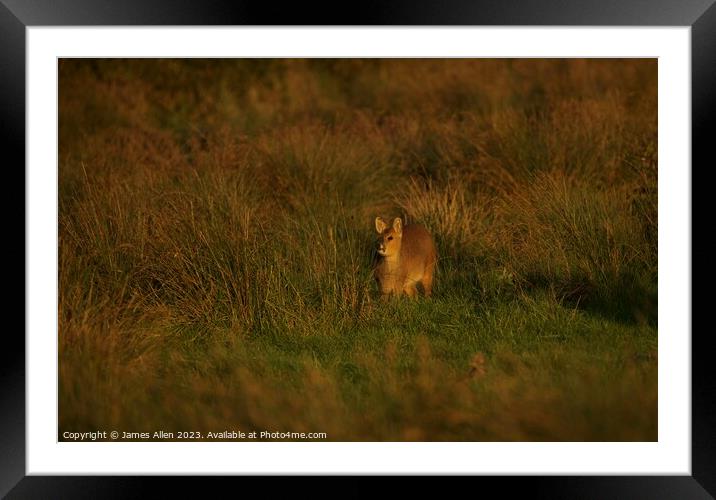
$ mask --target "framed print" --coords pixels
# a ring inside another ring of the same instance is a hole
[[[9,144],[25,171],[25,343],[6,351],[2,489],[10,498],[91,487],[116,488],[112,479],[61,478],[65,475],[395,474],[561,476],[523,478],[521,484],[554,496],[648,495],[707,498],[716,488],[708,471],[714,458],[713,385],[702,333],[692,329],[692,163],[705,161],[706,126],[712,121],[716,8],[704,1],[639,11],[634,5],[543,5],[539,8],[453,5],[439,10],[403,5],[356,14],[354,19],[310,17],[308,11],[269,13],[238,5],[150,2],[141,11],[107,3],[102,9],[73,2],[45,4],[2,0],[3,108]],[[140,483],[124,478],[127,494]]]

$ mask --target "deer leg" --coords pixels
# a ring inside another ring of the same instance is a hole
[[[417,290],[414,282],[410,282],[412,283],[406,283],[404,286],[403,290],[408,296],[412,298],[417,296]]]
[[[430,297],[432,293],[433,276],[435,267],[435,263],[427,265],[424,274],[421,281],[424,291],[425,297]]]

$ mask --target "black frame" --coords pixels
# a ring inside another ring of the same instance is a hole
[[[712,139],[708,132],[716,123],[716,9],[713,0],[542,0],[454,0],[430,3],[426,0],[399,0],[389,3],[376,0],[331,9],[320,4],[313,6],[300,1],[284,6],[226,0],[0,0],[0,136],[4,142],[3,159],[10,153],[11,160],[3,161],[6,171],[22,172],[20,198],[7,205],[14,215],[25,203],[25,27],[32,26],[160,25],[461,25],[691,26],[692,53],[692,164],[700,164],[705,172]],[[692,338],[692,476],[551,477],[496,478],[480,477],[481,486],[490,483],[508,493],[524,488],[534,495],[552,498],[713,498],[716,494],[716,390],[707,342],[709,331],[699,330]],[[145,490],[147,479],[123,477],[71,477],[25,476],[25,359],[24,332],[5,328],[0,356],[0,495],[20,498],[39,496],[57,498],[136,496]],[[11,247],[24,258],[26,249],[24,243]],[[186,479],[173,478],[171,483],[185,489]],[[701,260],[707,255],[702,246],[702,252],[691,254]],[[692,208],[692,213],[700,219],[705,216]],[[706,282],[706,274],[699,273],[699,282]]]

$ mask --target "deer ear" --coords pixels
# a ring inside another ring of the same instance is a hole
[[[402,221],[400,217],[394,219],[393,223],[393,227],[394,231],[398,234],[402,234]]]
[[[375,222],[375,226],[377,233],[382,234],[386,227],[387,227],[387,223],[380,217],[376,217]]]

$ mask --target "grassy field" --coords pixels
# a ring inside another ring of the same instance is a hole
[[[653,441],[657,439],[657,68],[656,60],[329,60],[82,60],[59,61],[59,432],[70,431],[262,431],[325,432],[329,441]],[[381,301],[371,271],[376,215],[423,223],[435,236],[440,257],[432,299]]]

